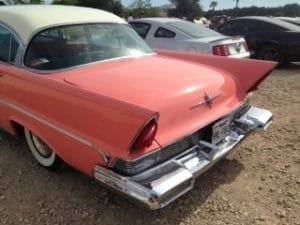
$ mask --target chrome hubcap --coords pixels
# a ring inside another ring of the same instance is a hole
[[[52,153],[52,151],[41,139],[36,136],[32,134],[32,140],[37,150],[40,155],[46,158],[50,157]]]

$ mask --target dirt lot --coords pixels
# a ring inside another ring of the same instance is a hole
[[[299,122],[300,102],[300,64],[293,64],[286,68],[276,71],[269,77],[253,100],[256,105],[270,109],[275,115],[275,122],[266,133],[258,133],[250,138],[231,156],[217,165],[197,180],[194,190],[184,196],[169,206],[159,211],[145,211],[103,188],[91,179],[67,167],[58,172],[47,171],[36,164],[23,141],[18,141],[0,129],[0,224],[50,224],[82,225],[97,224],[106,225],[111,224],[115,225],[120,224],[128,225],[141,224],[145,225],[149,224],[180,225],[188,224],[211,225],[232,224],[243,225],[265,224],[276,225],[293,225],[300,224],[300,126]]]

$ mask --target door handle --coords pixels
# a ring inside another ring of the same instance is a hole
[[[4,75],[4,73],[0,71],[0,77],[3,77]]]

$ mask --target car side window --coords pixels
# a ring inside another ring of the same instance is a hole
[[[144,39],[145,39],[151,27],[151,25],[147,23],[137,22],[133,22],[131,23],[130,23],[133,29]]]
[[[259,26],[261,31],[271,31],[269,32],[276,31],[281,31],[285,29],[277,25],[269,23],[263,22],[262,22],[258,24],[261,26]]]
[[[255,21],[247,20],[243,19],[243,20],[236,21],[236,25],[235,25],[234,29],[236,33],[246,34],[251,33],[258,31],[258,26],[256,22]]]
[[[159,27],[155,33],[154,37],[161,38],[173,38],[177,35],[175,33],[167,29],[160,27]]]
[[[257,22],[256,21],[246,20],[245,19],[243,29],[245,32],[246,33],[251,33],[259,31],[259,26]]]
[[[235,25],[232,29],[235,33],[239,34],[240,33],[244,34],[247,30],[246,28],[247,26],[247,22],[245,21],[236,21]]]
[[[231,21],[227,23],[222,26],[218,29],[219,32],[224,33],[228,35],[232,35],[236,34],[237,31],[239,31],[239,25],[238,21]]]
[[[16,58],[18,47],[19,49],[19,45],[17,41],[11,31],[10,31],[6,28],[5,27],[0,25],[0,61],[8,63],[14,63]]]
[[[217,27],[218,32],[223,32],[227,30],[227,28],[228,30],[231,25],[230,21],[229,23],[227,23],[223,25],[221,25],[218,29]]]

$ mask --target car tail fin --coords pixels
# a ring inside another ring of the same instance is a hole
[[[151,146],[155,138],[157,131],[158,126],[157,122],[159,117],[159,114],[157,113],[153,115],[149,121],[144,124],[144,125],[138,133],[138,134],[135,138],[128,151],[128,153],[136,153],[145,149]]]
[[[246,93],[256,90],[259,84],[273,71],[277,64],[276,62],[266,61],[247,59],[240,59],[224,57],[208,55],[203,54],[187,53],[178,52],[161,50],[155,50],[160,55],[178,59],[191,62],[208,65],[216,68],[230,74],[239,83],[242,90]]]

